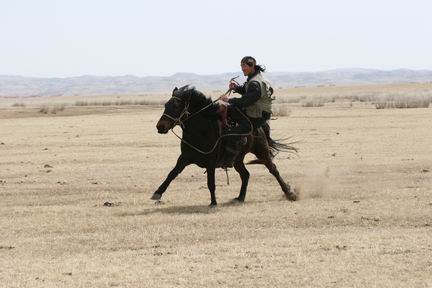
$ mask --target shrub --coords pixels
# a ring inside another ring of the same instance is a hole
[[[302,107],[320,107],[324,106],[324,102],[320,99],[316,99],[318,100],[309,100],[302,103]]]
[[[276,117],[288,117],[291,115],[291,111],[288,107],[287,105],[282,105],[278,104],[280,105],[273,105],[272,110],[272,115]]]

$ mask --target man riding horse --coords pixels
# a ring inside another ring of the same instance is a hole
[[[266,70],[261,66],[256,64],[256,60],[250,56],[245,56],[241,61],[241,66],[244,76],[247,76],[247,81],[241,86],[237,83],[233,81],[230,82],[229,88],[233,91],[242,95],[240,98],[235,98],[229,99],[223,96],[222,100],[229,102],[228,109],[228,117],[237,124],[233,127],[227,130],[225,134],[246,134],[251,130],[250,123],[257,129],[261,126],[269,137],[270,129],[267,122],[271,116],[271,106],[273,90],[268,81],[260,74]],[[234,160],[237,156],[243,144],[243,137],[235,136],[229,136],[226,142],[225,152],[221,164],[224,167],[232,167]],[[237,109],[234,108],[238,108],[244,112],[244,114]],[[244,115],[248,116],[248,120]]]
[[[257,65],[255,59],[249,56],[242,59],[242,70],[248,78],[243,86],[231,84],[230,88],[243,96],[241,98],[231,99],[223,99],[229,103],[228,113],[234,125],[226,131],[225,135],[220,136],[220,118],[225,119],[218,114],[222,107],[193,87],[186,86],[174,89],[171,98],[167,101],[162,115],[156,125],[158,133],[165,134],[179,124],[182,130],[182,135],[180,144],[181,152],[175,166],[152,196],[151,200],[160,200],[170,184],[183,170],[187,165],[194,164],[206,169],[207,175],[207,184],[210,192],[212,208],[217,205],[216,197],[215,168],[232,166],[239,173],[241,180],[241,186],[239,196],[234,200],[244,203],[249,179],[249,173],[244,163],[245,154],[252,153],[258,158],[252,163],[257,164],[263,164],[276,179],[288,200],[293,201],[297,200],[297,193],[283,179],[273,161],[275,153],[282,151],[297,151],[296,148],[272,139],[269,134],[269,128],[266,122],[271,116],[271,100],[272,90],[267,81],[263,79],[261,74],[264,70],[261,66]],[[228,147],[223,159],[224,163],[219,162],[221,149],[225,149],[220,140],[228,138]],[[247,144],[238,145],[241,140]],[[256,129],[260,127],[268,129]]]

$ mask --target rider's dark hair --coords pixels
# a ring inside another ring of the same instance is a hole
[[[256,65],[255,68],[255,70],[257,70],[261,72],[265,72],[266,68],[265,66],[261,65]]]
[[[244,63],[251,67],[255,67],[255,69],[261,72],[265,72],[266,69],[265,66],[261,65],[257,65],[256,62],[255,58],[254,58],[251,56],[246,56],[242,58],[241,63]]]

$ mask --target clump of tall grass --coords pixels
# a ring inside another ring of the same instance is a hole
[[[46,114],[50,113],[52,114],[56,114],[65,110],[66,106],[65,104],[57,104],[53,106],[44,105],[40,107],[39,112],[40,113]]]
[[[166,101],[167,100],[118,100],[114,101],[75,101],[74,106],[125,106],[144,105],[148,105],[159,106],[163,105]]]
[[[312,99],[305,101],[302,103],[302,107],[322,107],[326,104],[325,103],[322,99]]]
[[[291,115],[291,111],[287,105],[282,104],[272,105],[272,115],[276,117],[288,117]]]
[[[432,95],[411,95],[407,94],[403,95],[399,94],[392,94],[390,95],[384,95],[374,103],[377,110],[378,109],[393,109],[416,108],[428,108],[432,100]]]
[[[303,100],[307,98],[308,97],[303,95],[299,96],[292,96],[284,95],[282,96],[276,96],[275,99],[274,103],[299,103]]]
[[[15,103],[11,106],[14,107],[24,107],[27,106],[23,103]]]

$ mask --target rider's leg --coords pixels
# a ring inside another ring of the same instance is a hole
[[[226,144],[225,149],[224,156],[221,162],[223,167],[232,167],[234,160],[237,156],[241,148],[245,143],[238,140],[243,140],[245,136],[240,136],[250,133],[252,129],[250,121],[244,113],[239,111],[238,108],[229,107],[228,111],[228,115],[230,119],[236,123],[237,125],[232,128],[227,130],[226,133],[231,135],[226,137]],[[231,134],[236,134],[232,136]]]

